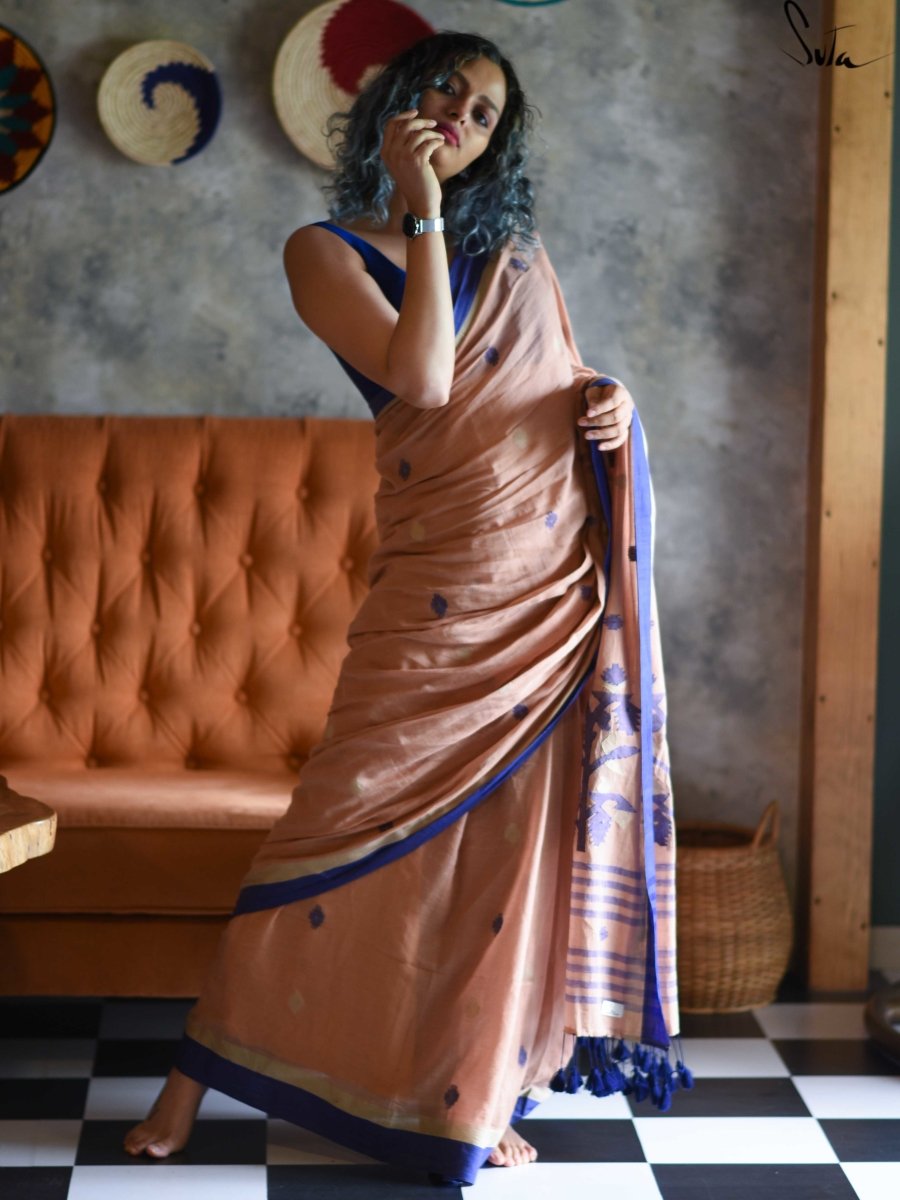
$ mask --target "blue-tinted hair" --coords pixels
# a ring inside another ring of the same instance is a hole
[[[388,207],[395,183],[380,155],[384,126],[389,117],[418,106],[421,91],[442,84],[456,67],[483,56],[503,69],[507,90],[506,101],[484,153],[443,184],[442,212],[446,230],[460,252],[469,256],[495,250],[513,238],[521,248],[536,244],[533,187],[524,172],[528,150],[525,138],[534,126],[534,109],[526,100],[513,67],[492,41],[475,34],[441,31],[420,40],[391,59],[381,72],[359,93],[349,111],[331,114],[327,126],[327,137],[335,158],[336,172],[323,190],[330,195],[329,213],[332,220],[345,223],[361,217],[382,224],[388,219]]]

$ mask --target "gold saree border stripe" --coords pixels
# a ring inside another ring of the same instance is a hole
[[[216,1054],[237,1066],[243,1067],[283,1083],[300,1088],[352,1116],[366,1120],[383,1128],[423,1134],[484,1148],[496,1146],[505,1128],[461,1124],[452,1135],[445,1124],[433,1118],[402,1118],[396,1115],[389,1117],[385,1111],[393,1105],[387,1099],[381,1108],[374,1102],[367,1103],[353,1093],[325,1081],[319,1073],[285,1063],[269,1054],[246,1047],[207,1026],[188,1021],[187,1035]]]

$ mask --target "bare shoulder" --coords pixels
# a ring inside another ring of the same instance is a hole
[[[340,237],[330,230],[317,225],[312,224],[299,227],[290,234],[285,243],[283,253],[284,265],[292,288],[306,281],[317,282],[335,272],[342,273],[350,269],[360,270],[363,266],[359,254]]]

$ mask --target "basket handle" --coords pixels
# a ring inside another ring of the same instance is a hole
[[[777,800],[772,800],[763,813],[751,843],[751,849],[759,849],[765,846],[777,844],[780,828],[780,816]]]

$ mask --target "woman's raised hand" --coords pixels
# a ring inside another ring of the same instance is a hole
[[[631,394],[623,384],[590,385],[584,392],[587,408],[586,415],[578,419],[578,425],[585,429],[585,439],[596,442],[599,449],[605,451],[616,449],[627,440],[630,425],[635,406]]]
[[[400,113],[388,119],[385,125],[380,154],[399,190],[405,197],[409,210],[419,216],[427,218],[440,216],[442,197],[440,183],[430,161],[431,155],[444,141],[444,135],[433,130],[436,122],[431,119],[419,117],[417,108]]]

